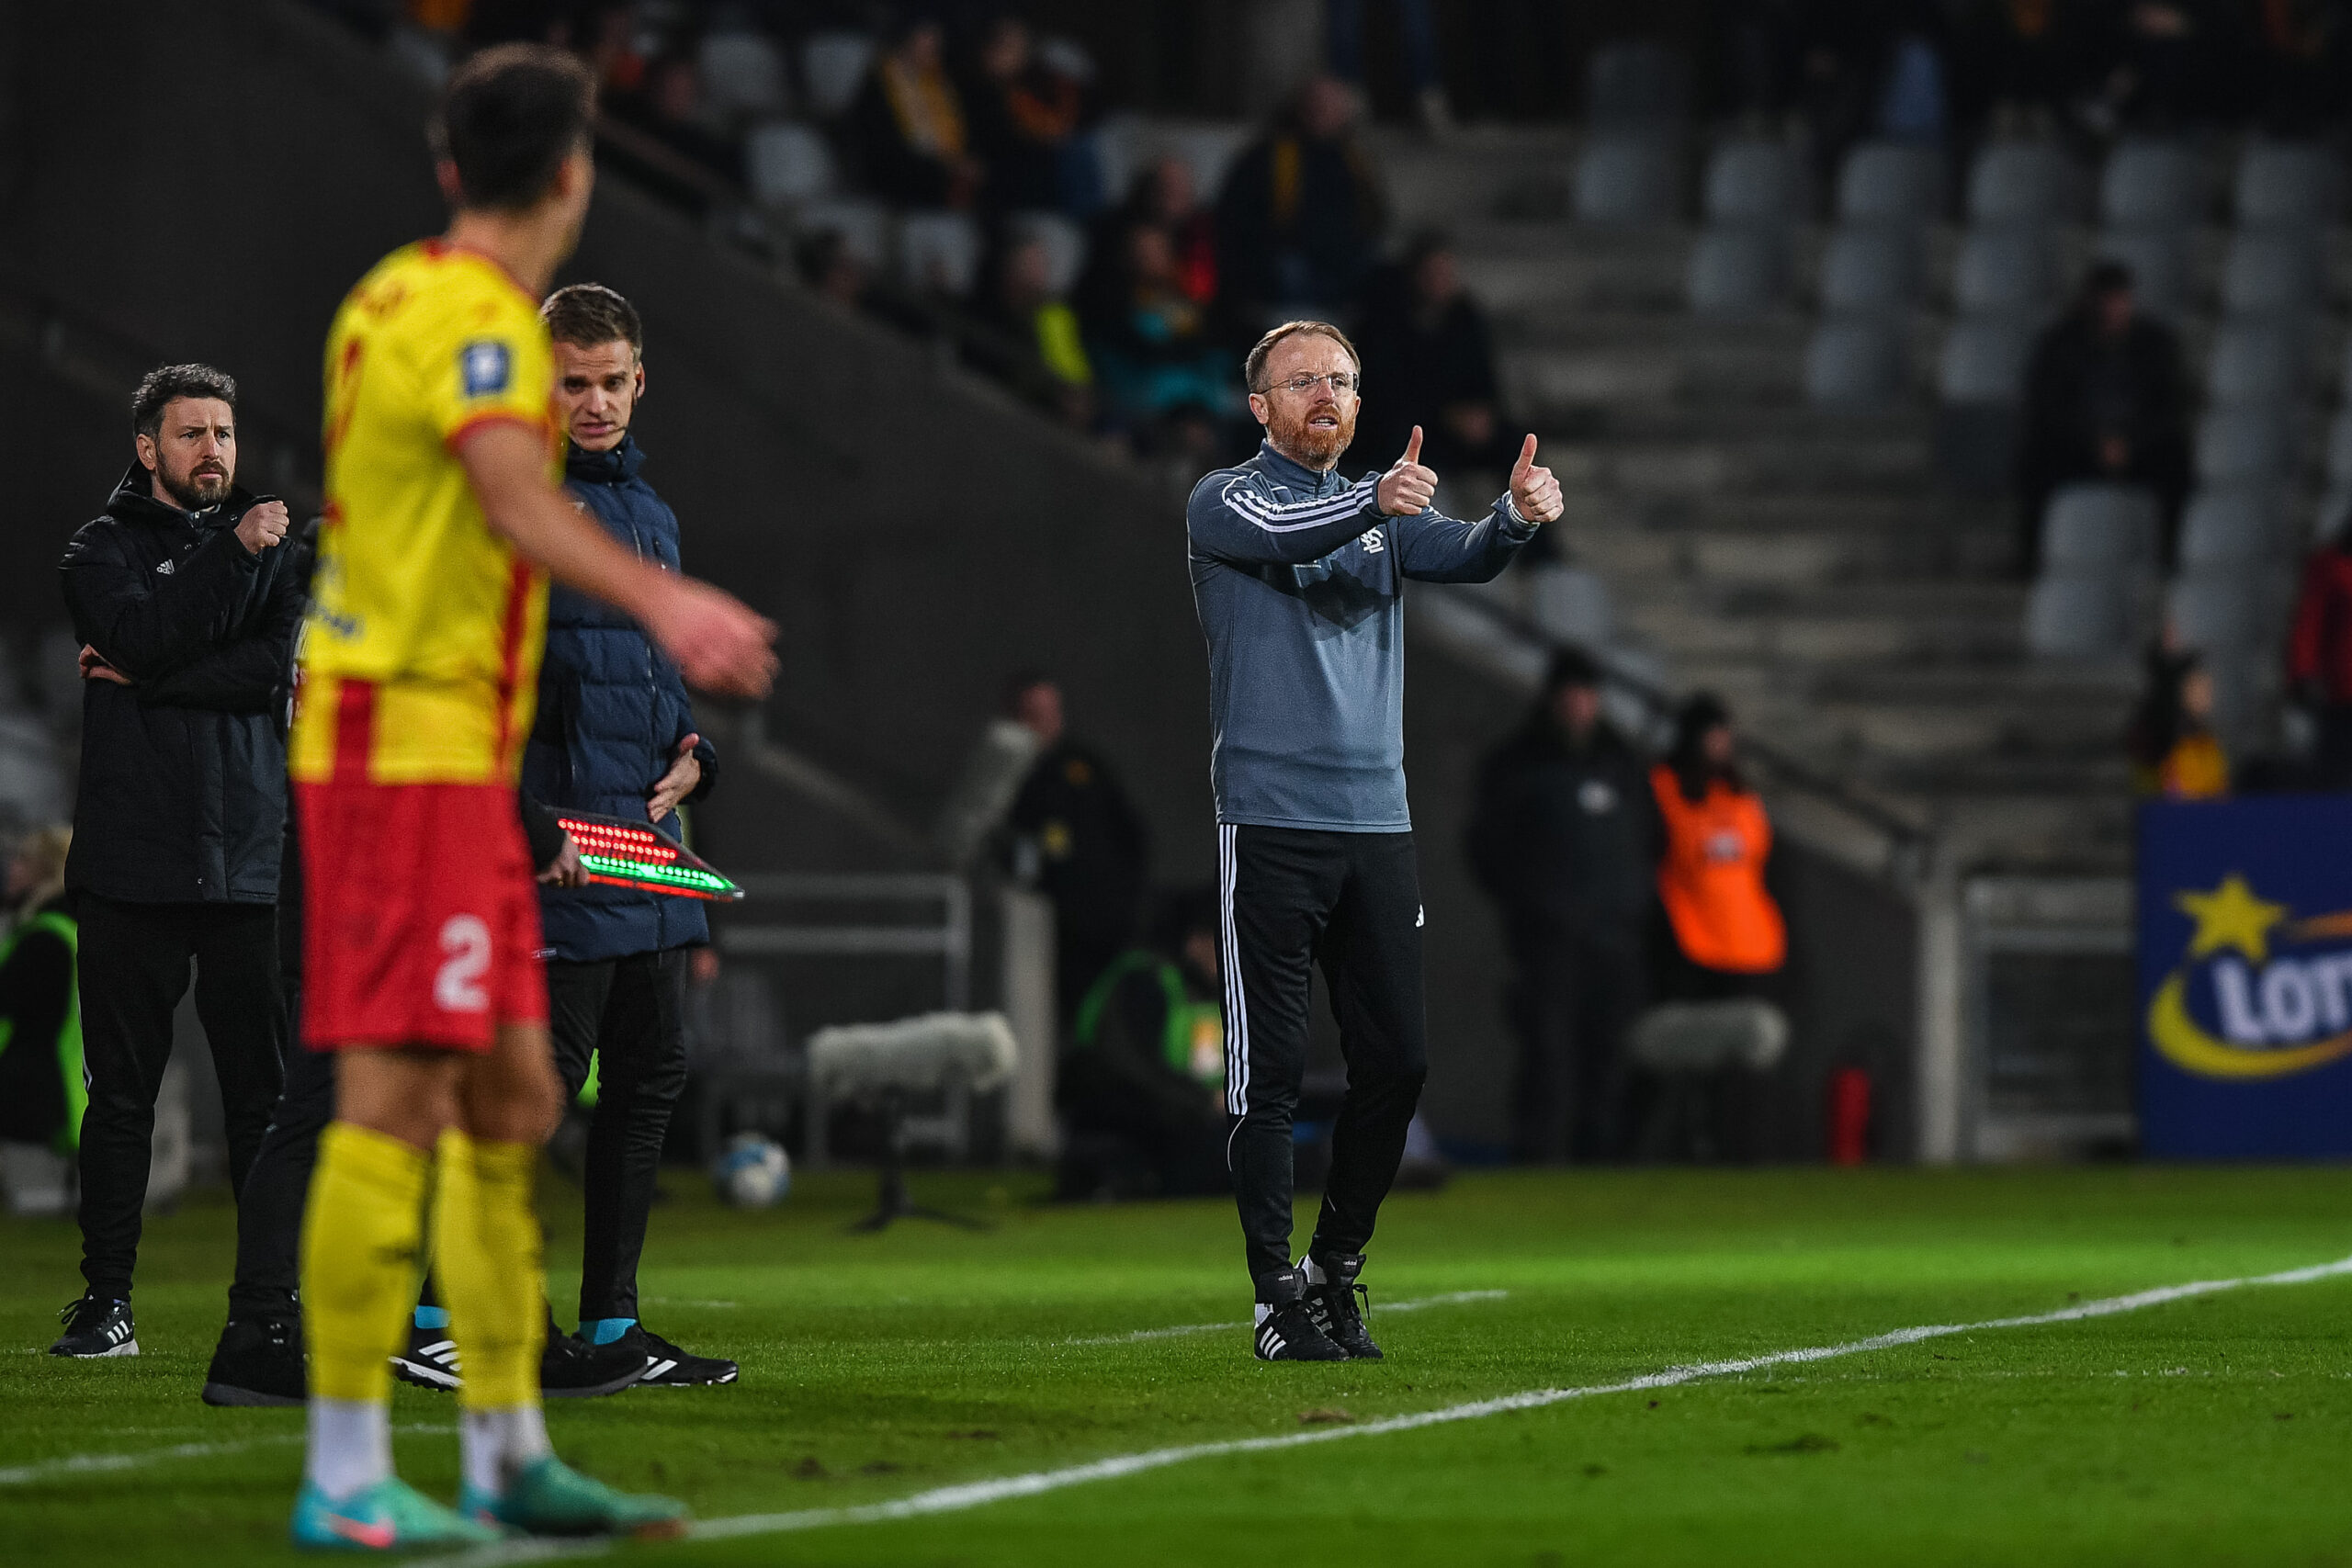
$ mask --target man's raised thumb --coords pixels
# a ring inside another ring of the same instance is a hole
[[[1513,470],[1514,481],[1524,478],[1532,468],[1537,449],[1537,437],[1531,434],[1526,436],[1522,448]]]
[[[1417,424],[1412,429],[1408,441],[1400,460],[1401,464],[1409,465],[1418,464],[1422,440],[1422,428]]]

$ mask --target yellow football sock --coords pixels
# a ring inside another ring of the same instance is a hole
[[[463,1364],[460,1406],[471,1411],[537,1404],[545,1323],[541,1228],[531,1200],[539,1150],[534,1144],[480,1142],[454,1130],[444,1133],[438,1150],[438,1182],[434,1211],[435,1264]]]
[[[421,1269],[424,1201],[431,1162],[424,1152],[389,1135],[339,1121],[324,1130],[305,1213],[301,1266],[302,1314],[310,1349],[310,1393],[320,1398],[382,1403],[390,1397],[390,1358],[403,1347]]]

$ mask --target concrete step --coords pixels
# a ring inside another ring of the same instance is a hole
[[[1795,441],[1725,432],[1721,437],[1676,440],[1629,435],[1616,439],[1559,441],[1556,435],[1544,445],[1544,457],[1566,487],[1636,496],[1708,498],[1729,494],[1829,495],[1860,493],[1931,494],[1935,476],[1931,439],[1923,429],[1863,424],[1848,435]],[[1540,421],[1534,426],[1540,436],[1549,434]]]

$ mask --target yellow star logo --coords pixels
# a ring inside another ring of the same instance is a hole
[[[2211,893],[2183,892],[2176,896],[2175,907],[2196,920],[2196,930],[2188,953],[2192,959],[2233,947],[2256,964],[2267,963],[2268,932],[2290,914],[2289,907],[2258,898],[2242,876],[2233,873]]]

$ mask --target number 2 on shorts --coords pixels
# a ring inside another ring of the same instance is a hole
[[[457,1012],[479,1012],[489,1008],[489,996],[481,982],[492,964],[492,948],[491,932],[485,921],[476,915],[462,914],[450,917],[442,927],[437,942],[446,958],[435,975],[434,994],[435,1004],[444,1010]]]

